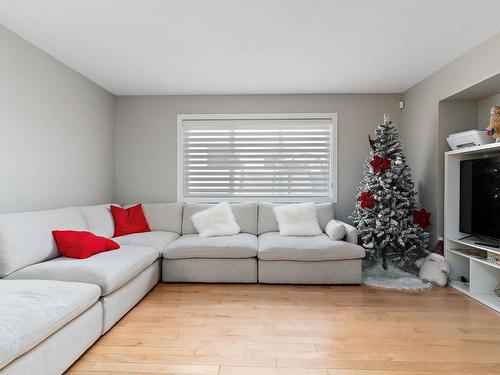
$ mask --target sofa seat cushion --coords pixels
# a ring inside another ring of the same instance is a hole
[[[365,251],[361,246],[343,241],[332,241],[325,233],[317,236],[302,237],[294,236],[282,236],[277,232],[268,232],[259,236],[259,245],[258,258],[264,260],[281,260],[304,261],[321,261],[334,260],[357,259],[365,257]]]
[[[99,299],[100,291],[98,286],[89,284],[42,280],[0,280],[0,370],[13,360],[31,349],[92,306]]]
[[[237,235],[209,237],[201,237],[197,234],[187,234],[182,236],[167,246],[163,253],[164,259],[212,258],[220,258],[224,259],[249,258],[257,256],[258,242],[257,236],[246,233],[241,233]]]
[[[153,248],[158,250],[160,256],[167,245],[179,237],[179,233],[160,231],[152,231],[150,232],[140,233],[136,233],[113,238],[114,241],[121,245],[144,246]]]
[[[8,279],[35,279],[68,281],[81,282],[93,284],[100,286],[102,296],[107,295],[118,289],[129,281],[153,263],[158,257],[158,251],[149,247],[128,246],[124,245],[120,249],[97,254],[85,259],[78,259],[61,257],[27,267],[15,272],[8,276]]]

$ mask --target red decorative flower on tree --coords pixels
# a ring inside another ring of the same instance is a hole
[[[426,229],[430,224],[430,219],[431,213],[427,211],[424,208],[419,211],[414,209],[413,213],[413,224],[419,225],[422,229]]]
[[[376,202],[376,200],[372,192],[368,191],[369,192],[364,192],[359,195],[357,199],[361,204],[361,208],[373,208]]]
[[[375,155],[370,162],[370,164],[372,167],[374,173],[383,173],[387,170],[390,169],[390,160],[386,158],[380,157],[377,155]]]

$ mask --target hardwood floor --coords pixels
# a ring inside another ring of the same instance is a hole
[[[66,372],[73,375],[134,374],[303,375],[317,375],[500,374],[500,314],[449,288],[439,288],[419,293],[394,292],[363,286],[317,286],[165,284],[160,284]]]

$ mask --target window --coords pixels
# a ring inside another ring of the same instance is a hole
[[[256,200],[285,201],[336,201],[336,140],[337,114],[283,114],[251,115],[178,115],[178,200],[183,201],[217,201],[224,200],[233,201]]]

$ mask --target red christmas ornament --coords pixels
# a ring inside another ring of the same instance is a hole
[[[430,224],[430,219],[431,213],[427,211],[424,208],[419,211],[414,209],[413,213],[413,224],[419,225],[422,229],[426,229]]]
[[[370,166],[371,164],[374,173],[383,173],[387,170],[390,169],[390,160],[386,158],[380,157],[376,155],[375,155],[371,161],[370,162]]]
[[[371,191],[366,191],[368,192],[363,192],[358,196],[357,201],[361,202],[361,208],[373,208],[376,202],[376,200]]]

